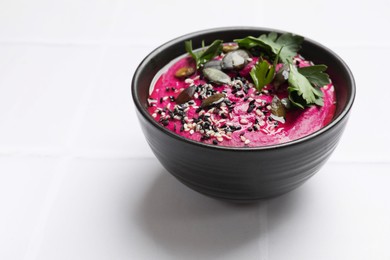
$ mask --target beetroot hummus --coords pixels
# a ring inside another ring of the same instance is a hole
[[[336,103],[334,87],[330,81],[325,85],[319,86],[312,84],[313,90],[317,99],[315,104],[307,101],[306,89],[291,88],[295,83],[320,82],[306,73],[308,81],[301,79],[305,71],[297,72],[303,68],[315,65],[296,53],[290,60],[279,60],[279,54],[283,54],[281,47],[277,54],[262,56],[261,48],[254,46],[250,48],[243,48],[239,43],[221,44],[220,49],[207,62],[201,63],[192,56],[188,55],[176,60],[157,77],[151,89],[148,101],[148,111],[156,121],[169,130],[183,137],[208,144],[236,147],[251,147],[272,145],[287,142],[310,134],[327,125],[334,116]],[[260,66],[254,68],[262,62],[266,65],[270,82],[260,87],[257,81],[262,79]],[[272,59],[276,65],[272,68]]]

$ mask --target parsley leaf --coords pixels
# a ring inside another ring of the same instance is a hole
[[[273,78],[274,78],[275,68],[274,66],[269,64],[266,60],[262,60],[262,61],[255,65],[250,72],[250,75],[252,78],[257,90],[261,91],[264,86],[272,82]]]
[[[221,52],[222,46],[222,40],[215,40],[207,49],[194,52],[192,48],[192,41],[190,40],[185,42],[185,48],[187,52],[191,55],[196,62],[196,64],[197,68],[198,68],[205,63],[211,60]],[[202,41],[202,45],[204,49],[204,44]]]
[[[327,69],[327,66],[322,64],[320,65],[316,65],[299,68],[298,71],[303,75],[313,84],[318,87],[321,87],[330,83],[329,75],[323,72]]]
[[[290,101],[296,106],[303,109],[306,105],[307,106],[314,104],[321,106],[325,105],[323,104],[323,95],[322,91],[318,88],[312,85],[308,78],[304,75],[300,73],[297,68],[290,63],[289,65],[290,71],[288,81],[289,85],[288,89]],[[313,77],[315,83],[319,81],[316,77]],[[322,65],[317,65],[320,66]]]
[[[256,38],[252,36],[247,37],[242,39],[233,40],[238,43],[241,48],[245,48],[249,49],[258,46],[263,49],[267,52],[276,55],[280,52],[280,59],[285,63],[291,61],[294,56],[296,56],[298,50],[299,50],[304,39],[302,36],[294,35],[290,33],[285,33],[279,36],[276,32],[270,32],[268,35],[264,34]]]
[[[239,47],[241,48],[250,49],[258,46],[265,50],[266,52],[270,53],[274,52],[273,51],[270,45],[266,43],[262,40],[258,38],[252,36],[248,36],[248,37],[241,39],[235,39],[234,42],[238,43]]]
[[[276,66],[278,64],[279,56],[281,52],[281,48],[275,59],[273,64],[269,64],[267,60],[261,59],[261,62],[257,63],[252,69],[250,72],[250,75],[258,91],[261,91],[264,86],[272,82],[274,78],[275,74]]]

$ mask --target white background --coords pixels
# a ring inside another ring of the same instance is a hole
[[[98,1],[0,0],[0,259],[234,259],[390,259],[390,182],[389,129],[390,89],[389,78],[390,40],[388,31],[390,8],[387,0],[360,1],[310,1],[306,0],[252,1],[160,1],[104,0]],[[299,189],[280,198],[248,205],[235,205],[205,197],[190,190],[171,177],[158,163],[145,141],[135,116],[130,93],[130,82],[135,69],[142,59],[156,47],[171,39],[187,33],[203,29],[235,25],[267,27],[289,31],[309,37],[331,48],[345,60],[353,72],[357,83],[357,95],[348,126],[337,149],[322,170]]]

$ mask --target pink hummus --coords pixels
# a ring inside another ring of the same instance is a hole
[[[320,106],[313,105],[304,109],[292,108],[287,110],[284,123],[273,119],[271,115],[271,103],[274,95],[278,95],[279,100],[288,96],[286,85],[275,90],[272,84],[265,86],[260,93],[254,88],[249,73],[256,62],[257,58],[252,58],[241,71],[227,73],[232,79],[232,84],[219,85],[211,83],[204,79],[199,71],[186,78],[175,78],[175,72],[185,66],[194,66],[192,58],[186,56],[173,64],[165,73],[161,74],[154,85],[148,100],[149,104],[148,110],[155,120],[169,130],[183,137],[209,144],[236,147],[251,147],[272,145],[287,142],[310,134],[327,125],[332,119],[335,112],[336,102],[334,88],[332,84],[327,85],[322,88],[324,105]],[[195,94],[191,101],[179,105],[175,101],[178,95],[185,89],[193,85],[197,86]],[[201,108],[202,100],[215,93],[225,93],[225,99],[216,106]],[[301,67],[309,66],[310,62],[305,60],[298,55],[294,60]]]

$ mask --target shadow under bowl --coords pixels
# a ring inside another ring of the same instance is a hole
[[[136,109],[138,118],[146,139],[155,155],[165,168],[180,181],[189,187],[199,192],[212,197],[238,201],[250,201],[278,196],[297,188],[320,169],[327,160],[335,148],[345,128],[355,95],[355,83],[351,71],[342,59],[332,51],[318,43],[305,37],[300,54],[316,64],[325,64],[329,67],[327,71],[335,87],[337,106],[335,115],[331,123],[325,127],[305,137],[282,144],[260,147],[227,147],[210,145],[184,138],[166,129],[153,119],[147,110],[147,100],[150,86],[155,75],[167,64],[172,60],[185,53],[184,46],[184,41],[191,40],[195,48],[200,47],[203,40],[209,42],[218,39],[228,42],[251,35],[256,36],[273,31],[284,33],[277,30],[253,27],[228,27],[226,28],[217,28],[193,33],[182,36],[164,44],[153,51],[143,60],[135,72],[132,82],[132,94]]]

